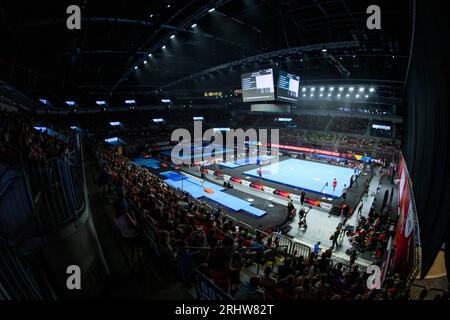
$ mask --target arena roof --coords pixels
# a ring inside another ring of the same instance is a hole
[[[331,80],[362,81],[374,80],[388,83],[403,84],[409,60],[411,29],[411,9],[409,1],[376,1],[381,8],[382,30],[367,30],[367,8],[374,1],[362,0],[221,0],[122,1],[116,2],[79,0],[82,16],[82,30],[71,31],[66,28],[66,7],[74,3],[66,1],[37,1],[33,2],[9,1],[0,3],[0,19],[2,46],[0,50],[0,78],[36,99],[43,98],[62,104],[67,100],[80,100],[94,105],[96,100],[132,98],[140,95],[147,96],[160,90],[206,90],[239,87],[241,73],[269,66],[299,74],[303,81]]]

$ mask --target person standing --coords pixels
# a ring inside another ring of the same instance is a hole
[[[302,206],[304,205],[305,195],[306,195],[304,191],[303,192],[302,190],[301,195],[300,201]]]
[[[330,240],[332,241],[332,245],[331,250],[334,250],[335,245],[337,250],[339,249],[339,245],[337,241],[339,237],[341,231],[339,227],[337,227],[335,232],[331,235]]]
[[[363,207],[363,202],[361,199],[360,205],[358,209],[358,214],[357,212],[359,218],[360,214],[361,215]]]
[[[314,254],[317,255],[318,255],[321,249],[320,247],[321,243],[319,240],[314,246]]]
[[[352,188],[352,186],[354,182],[354,177],[355,177],[353,174],[350,178],[350,181],[349,188]]]
[[[332,184],[333,188],[333,191],[334,193],[337,186],[337,181],[335,177]]]
[[[342,197],[345,201],[346,200],[347,192],[348,190],[345,184],[344,183],[344,188],[342,190]]]

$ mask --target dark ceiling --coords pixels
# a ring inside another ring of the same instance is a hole
[[[411,30],[411,9],[409,0],[382,1],[354,0],[226,0],[207,1],[197,0],[145,1],[7,1],[0,2],[0,79],[36,98],[44,97],[59,103],[66,99],[77,99],[89,104],[100,98],[118,99],[125,96],[150,96],[157,90],[199,90],[240,87],[240,73],[268,66],[300,74],[304,81],[323,80],[369,81],[374,80],[396,83],[404,83],[409,58]],[[66,7],[71,4],[78,4],[82,9],[82,30],[70,32],[66,27]],[[367,7],[373,4],[381,6],[382,30],[368,30],[366,26]],[[248,61],[239,61],[231,66],[227,63],[271,52],[285,50],[269,57],[258,57]],[[207,70],[221,65],[219,70]],[[321,51],[323,47],[327,48],[326,55]]]

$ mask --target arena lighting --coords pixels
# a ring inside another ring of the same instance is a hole
[[[175,35],[171,35],[170,38],[171,39],[175,38]]]
[[[362,88],[359,88],[359,92],[365,92],[365,88],[364,87],[360,87]]]
[[[145,59],[144,64],[147,64],[147,60],[146,61]]]
[[[106,105],[106,101],[101,100],[97,100],[99,101],[96,101],[96,104],[100,106],[105,105]]]
[[[170,8],[172,6],[169,4],[168,3],[167,8]]]
[[[325,52],[323,53],[327,52],[327,49],[322,49],[322,52]]]
[[[302,92],[306,92],[307,90],[307,88],[303,87],[302,90]]]
[[[313,87],[309,90],[312,92],[316,91],[315,90],[315,87]]]
[[[39,100],[42,104],[47,105],[48,104],[48,100],[44,99],[39,99]]]
[[[331,97],[331,93],[330,94],[329,92],[328,97]]]
[[[129,104],[134,104],[137,102],[133,99],[129,99],[131,100],[125,100],[125,104],[131,105]]]
[[[215,12],[215,8],[210,8],[212,9],[208,10],[209,13],[213,12],[214,10]]]
[[[370,88],[369,91],[370,92],[372,93],[376,90],[374,88]]]
[[[355,91],[354,90],[354,87],[350,87],[349,90],[351,92]]]
[[[337,98],[340,98],[341,96],[341,94],[339,94],[338,93]]]
[[[153,16],[153,14],[150,14],[150,18],[154,17]]]
[[[134,69],[137,70],[139,68],[136,66],[134,66]]]
[[[323,94],[320,94],[320,97],[323,97]]]
[[[357,93],[356,98],[360,98],[360,95],[358,94]]]
[[[73,101],[65,101],[66,104],[70,106],[75,106],[76,103]]]
[[[323,86],[322,88],[321,86],[320,91],[324,91],[325,90]]]
[[[310,97],[314,97],[314,94],[310,94]]]
[[[166,47],[166,45],[162,46],[162,49],[165,49]]]
[[[161,99],[161,102],[164,103],[171,103],[173,102],[169,99]]]
[[[306,94],[303,94],[303,97],[306,97]]]
[[[345,89],[342,87],[340,87],[339,90],[341,92]]]
[[[330,91],[332,92],[336,89],[334,87],[330,87],[329,90]]]
[[[197,27],[197,24],[195,23],[190,27],[193,28]]]
[[[347,99],[349,96],[350,98],[350,94],[346,94]]]

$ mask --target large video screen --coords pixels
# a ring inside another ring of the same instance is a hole
[[[284,71],[280,71],[278,82],[277,100],[281,101],[297,103],[299,92],[300,77],[296,75],[288,73]]]
[[[244,74],[241,76],[243,101],[246,102],[271,101],[275,101],[275,93],[273,73],[273,69],[265,69],[267,70],[262,70],[251,73]]]

